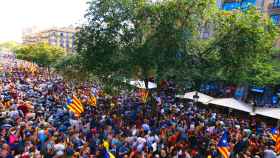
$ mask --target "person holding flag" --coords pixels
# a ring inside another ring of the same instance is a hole
[[[36,65],[33,63],[32,62],[29,66],[29,70],[33,75],[37,72],[38,68],[37,65]]]
[[[228,135],[229,135],[227,131],[224,131],[224,132],[221,138],[218,143],[217,148],[219,152],[220,152],[223,157],[224,158],[229,158],[230,154],[229,147],[228,139]]]
[[[149,91],[144,89],[141,89],[139,93],[140,96],[143,103],[146,103],[147,102],[148,94],[149,96]]]
[[[107,158],[115,158],[115,156],[111,153],[109,149],[110,145],[108,141],[104,140],[103,143],[104,149],[105,147],[104,157]]]
[[[274,149],[276,154],[280,154],[280,137],[278,129],[274,128],[271,128],[271,138],[275,143],[275,149]]]
[[[84,109],[82,104],[80,100],[75,96],[71,97],[73,98],[68,97],[67,100],[67,108],[71,111],[78,116],[80,116],[82,112],[83,114],[84,110]]]
[[[162,100],[160,96],[157,96],[156,98],[157,106],[163,105],[162,104]]]
[[[91,95],[90,95],[88,99],[88,104],[92,106],[96,106],[97,102],[97,98],[95,96]]]
[[[279,156],[280,152],[280,138],[278,134],[278,137],[276,139],[275,146],[275,150],[276,154],[278,154]]]
[[[279,134],[278,130],[275,128],[271,128],[271,132],[270,130],[271,134],[271,137],[274,142],[276,142],[277,138]]]

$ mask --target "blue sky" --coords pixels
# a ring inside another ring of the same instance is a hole
[[[40,28],[46,28],[55,26],[60,27],[72,25],[78,25],[82,23],[85,12],[87,8],[87,4],[85,3],[89,0],[0,0],[0,41],[14,40],[20,42],[21,40],[22,30],[25,28],[36,26]]]

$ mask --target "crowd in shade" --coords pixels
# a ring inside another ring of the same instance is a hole
[[[66,81],[58,75],[49,76],[46,70],[37,68],[37,70],[31,72],[29,67],[24,64],[11,63],[2,66],[0,80],[1,101],[0,106],[1,115],[0,120],[1,129],[0,138],[0,158],[72,158],[180,158],[274,158],[279,157],[280,138],[277,130],[268,122],[264,122],[248,117],[240,117],[236,115],[229,115],[223,112],[197,105],[191,102],[182,101],[175,99],[173,92],[170,93],[169,89],[175,90],[167,84],[172,82],[166,82],[167,86],[152,93],[150,99],[144,100],[137,90],[122,90],[118,96],[110,96],[103,93],[101,86],[93,83],[85,82],[78,84],[70,81]],[[78,103],[84,109],[79,113],[68,106],[73,103]],[[91,97],[97,98],[93,101],[89,101]]]

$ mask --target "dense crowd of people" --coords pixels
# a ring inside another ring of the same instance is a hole
[[[168,92],[167,88],[152,93],[155,100],[150,100],[146,103],[143,103],[136,90],[131,91],[123,90],[119,96],[109,96],[103,93],[101,87],[96,84],[86,82],[78,84],[70,81],[66,81],[58,75],[49,76],[45,70],[41,69],[36,72],[31,72],[22,64],[10,63],[1,67],[0,86],[1,97],[0,110],[1,114],[0,119],[1,130],[0,137],[0,158],[7,158],[62,158],[67,157],[80,158],[105,158],[106,152],[105,141],[109,143],[109,151],[117,158],[218,158],[223,156],[217,151],[217,145],[224,131],[229,132],[229,149],[231,157],[250,158],[276,158],[277,154],[274,151],[275,142],[271,138],[270,131],[271,125],[251,118],[243,118],[195,105],[191,102],[185,102],[178,100]],[[82,102],[85,109],[81,116],[77,117],[65,107],[67,96],[77,95]],[[88,105],[87,101],[90,94],[97,96],[97,104],[93,106]]]

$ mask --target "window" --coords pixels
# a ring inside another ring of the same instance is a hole
[[[280,6],[280,0],[274,0],[273,3],[273,7],[275,8],[279,8]]]
[[[250,7],[255,6],[256,6],[256,0],[243,0],[241,3],[241,9],[244,10],[248,10]]]
[[[225,2],[223,5],[223,9],[228,11],[236,9],[248,10],[251,6],[256,6],[256,0],[243,0],[241,1],[229,2]]]
[[[48,40],[50,45],[56,45],[56,39],[49,38],[49,40]]]
[[[216,0],[217,5],[220,10],[222,7],[222,0]]]
[[[66,48],[69,48],[69,42],[70,41],[66,40]]]
[[[74,45],[75,41],[76,41],[75,36],[72,36],[72,45]]]
[[[271,15],[271,19],[273,23],[273,24],[278,25],[280,24],[280,14],[275,14],[277,15]]]
[[[208,39],[210,35],[210,33],[208,32],[203,32],[202,37],[204,39]]]
[[[240,2],[227,2],[223,4],[223,9],[228,11],[236,9],[240,9]]]
[[[66,33],[66,37],[65,38],[66,42],[69,42],[69,35],[70,34]]]

